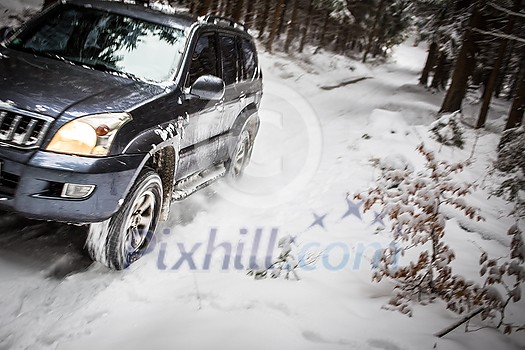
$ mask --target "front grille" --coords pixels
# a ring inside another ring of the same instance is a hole
[[[43,117],[41,117],[23,115],[9,111],[0,111],[0,143],[9,145],[20,148],[35,148],[39,146],[43,139],[51,123]]]

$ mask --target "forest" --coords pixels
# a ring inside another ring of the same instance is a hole
[[[365,1],[351,0],[271,0],[259,1],[237,0],[166,0],[160,1],[170,5],[183,6],[193,15],[201,16],[212,13],[233,19],[244,24],[262,43],[266,51],[278,50],[287,53],[304,52],[306,44],[314,48],[314,54],[322,49],[359,58],[362,62],[387,57],[392,47],[406,40],[409,33],[416,31],[417,43],[428,43],[428,56],[420,77],[420,84],[430,89],[447,91],[441,107],[441,113],[460,111],[467,92],[478,90],[481,94],[481,104],[475,128],[484,128],[492,98],[504,98],[512,102],[505,130],[521,125],[525,106],[525,38],[522,34],[525,30],[525,14],[522,0],[503,0],[498,2],[481,0],[372,0]],[[44,0],[45,8],[56,0]],[[139,0],[143,4],[149,1]]]
[[[261,42],[267,51],[278,50],[288,53],[303,52],[306,45],[314,47],[314,53],[322,49],[359,58],[363,62],[387,56],[392,47],[406,40],[408,34],[415,31],[421,44],[427,43],[429,47],[426,63],[422,69],[420,83],[430,89],[448,91],[440,109],[443,113],[459,111],[467,92],[478,90],[482,97],[476,128],[484,128],[492,98],[504,98],[512,102],[505,130],[521,125],[525,106],[525,37],[525,14],[522,0],[504,0],[496,2],[477,0],[375,0],[362,1],[342,0],[275,0],[261,1],[231,0],[213,1],[177,0],[174,4],[187,7],[190,13],[200,16],[210,13],[218,14],[244,23]]]

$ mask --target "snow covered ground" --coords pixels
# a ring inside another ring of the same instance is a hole
[[[349,59],[324,53],[294,57],[261,53],[266,89],[261,110],[262,125],[245,178],[237,185],[216,184],[173,206],[171,218],[159,230],[151,252],[125,272],[113,272],[97,264],[91,264],[82,254],[83,229],[26,220],[6,214],[0,217],[0,349],[158,349],[169,348],[196,349],[224,348],[237,349],[458,349],[524,349],[525,334],[505,336],[490,328],[465,333],[463,327],[440,339],[431,335],[459,319],[440,302],[414,308],[413,318],[382,309],[390,297],[391,282],[371,283],[371,264],[375,251],[389,244],[389,235],[373,212],[364,213],[351,200],[352,194],[371,187],[381,172],[373,165],[382,159],[405,159],[418,169],[424,161],[414,150],[422,141],[444,159],[458,161],[469,158],[475,143],[474,162],[460,177],[481,185],[467,201],[480,208],[487,222],[475,223],[449,212],[446,240],[458,255],[452,267],[472,280],[478,278],[479,246],[495,257],[507,255],[509,240],[505,232],[513,222],[507,215],[511,208],[499,198],[488,198],[491,182],[485,175],[493,157],[507,106],[498,102],[491,112],[490,130],[477,133],[468,129],[464,150],[442,146],[431,139],[428,130],[444,95],[431,93],[417,85],[417,77],[425,58],[425,49],[407,43],[396,48],[391,62],[381,66],[366,66]],[[252,262],[278,256],[277,240],[286,235],[295,236],[294,254],[300,259],[308,252],[318,257],[315,264],[298,269],[300,280],[272,279],[256,280],[245,273]],[[525,304],[523,300],[513,308],[509,318],[525,324]],[[464,111],[467,121],[475,115],[475,101]]]

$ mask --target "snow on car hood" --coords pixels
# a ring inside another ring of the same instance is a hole
[[[98,71],[63,61],[12,50],[2,50],[0,57],[0,101],[7,103],[21,109],[42,114],[56,118],[67,112],[72,117],[108,111],[124,111],[141,102],[163,91],[161,87],[143,82],[129,79],[109,73]]]

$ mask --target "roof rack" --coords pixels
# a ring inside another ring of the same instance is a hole
[[[219,16],[213,15],[205,15],[202,21],[206,23],[209,23],[217,25],[226,25],[231,27],[240,29],[244,31],[246,31],[246,27],[245,25],[230,18],[226,17]]]

